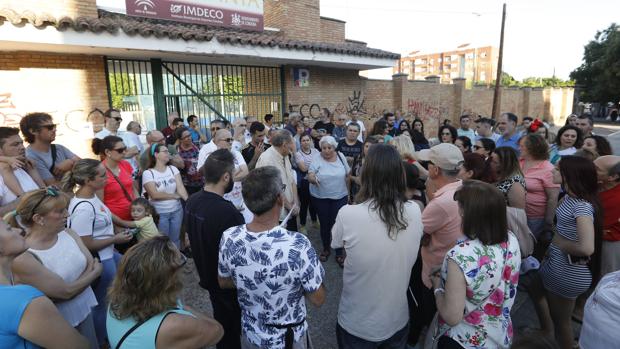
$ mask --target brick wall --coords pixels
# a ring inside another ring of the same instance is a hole
[[[340,44],[345,42],[345,22],[340,20],[323,17],[320,18],[321,32],[321,42],[330,43]]]
[[[279,28],[285,37],[290,39],[319,42],[322,38],[319,0],[264,0],[264,23],[266,27],[272,27]]]
[[[92,17],[98,17],[97,13],[96,0],[22,0],[18,1],[12,0],[0,0],[0,8],[6,8],[11,9],[19,13],[23,12],[27,10],[33,12],[38,15],[43,14],[48,14],[58,18],[64,16],[77,17],[81,16]]]
[[[22,116],[30,112],[38,111],[50,113],[58,125],[57,141],[70,147],[81,156],[89,155],[90,147],[86,146],[93,135],[92,126],[86,119],[89,112],[96,107],[103,110],[108,109],[108,100],[103,56],[67,55],[30,52],[0,53],[0,111],[3,125],[17,126]]]

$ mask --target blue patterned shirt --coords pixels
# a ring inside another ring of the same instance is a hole
[[[299,341],[307,329],[305,299],[303,294],[315,292],[322,285],[324,270],[310,241],[302,234],[277,227],[269,231],[257,233],[249,233],[245,224],[225,230],[220,242],[219,263],[219,277],[231,278],[237,287],[238,299],[242,313],[242,332],[251,343],[262,348],[284,348],[285,329],[279,329],[269,325],[285,325],[303,322],[302,325],[294,327],[295,341]]]

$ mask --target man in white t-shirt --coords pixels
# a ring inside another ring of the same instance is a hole
[[[200,148],[197,165],[199,169],[203,166],[205,162],[207,157],[213,152],[218,149],[214,141],[216,135],[218,131],[225,129],[224,120],[213,120],[210,126],[210,130],[211,140]]]
[[[359,120],[358,121],[359,112],[354,110],[350,114],[351,120],[349,120],[346,124],[348,125],[352,123],[355,123],[359,125],[361,131],[358,136],[358,141],[363,142],[367,135],[367,132],[363,121]]]
[[[108,109],[104,114],[104,128],[100,131],[95,134],[95,138],[102,139],[110,135],[117,135],[122,119],[121,115],[119,110],[115,109]]]
[[[22,138],[19,135],[19,129],[8,127],[0,127],[0,171],[6,191],[2,197],[2,206],[10,203],[28,191],[35,190],[45,186],[45,184],[38,172],[32,161],[27,159],[25,153],[26,153]]]
[[[224,129],[217,132],[213,140],[218,149],[226,149],[232,152],[234,159],[234,170],[233,175],[234,185],[232,191],[224,195],[223,198],[231,202],[243,215],[246,223],[249,223],[253,217],[252,213],[248,210],[244,203],[242,195],[242,185],[241,181],[248,175],[249,171],[246,163],[241,153],[238,151],[232,149],[233,138],[229,130]]]
[[[135,121],[131,121],[127,126],[127,132],[123,133],[122,138],[124,143],[127,148],[125,155],[125,159],[131,164],[134,171],[134,177],[138,173],[140,169],[138,161],[138,156],[144,151],[144,146],[140,140],[139,136],[142,132],[142,128],[140,124]]]

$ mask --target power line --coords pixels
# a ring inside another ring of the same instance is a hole
[[[349,6],[327,5],[323,5],[320,7],[329,8],[352,10],[370,11],[375,12],[379,11],[386,12],[396,12],[400,13],[405,12],[415,13],[430,14],[448,14],[469,15],[473,15],[478,16],[500,13],[496,11],[485,12],[473,11],[456,11],[434,10],[422,10],[406,8],[395,8],[373,7],[361,7]]]

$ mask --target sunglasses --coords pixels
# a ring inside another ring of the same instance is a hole
[[[124,120],[120,117],[110,117],[110,118],[115,120],[120,123],[121,122]]]
[[[40,129],[44,128],[50,131],[55,130],[57,128],[57,124],[48,124],[46,125],[40,125],[39,128]]]
[[[234,139],[232,138],[226,138],[218,140],[220,141],[224,141],[230,143],[232,143]]]
[[[476,150],[483,148],[483,147],[477,145],[473,145],[472,147],[475,151]]]
[[[215,131],[220,130],[222,129],[219,127],[214,127],[210,128],[211,131]]]
[[[186,139],[191,138],[191,134],[187,134],[189,135],[182,136],[181,139]]]
[[[51,186],[46,188],[46,190],[45,194],[37,203],[33,208],[32,211],[33,215],[35,213],[37,209],[47,197],[55,197],[59,196],[59,192],[57,188]]]
[[[127,147],[121,147],[123,148],[111,149],[114,151],[120,154],[125,152],[127,149]]]
[[[243,127],[247,127],[247,124],[241,124],[238,126]]]

